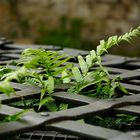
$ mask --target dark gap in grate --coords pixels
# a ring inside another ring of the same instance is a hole
[[[140,80],[131,80],[129,81],[126,82],[133,85],[140,85]]]
[[[47,111],[48,113],[49,109],[48,111],[47,106],[44,106],[40,108],[40,111],[38,111],[39,103],[40,96],[35,96],[32,98],[31,99],[31,95],[30,97],[26,98],[28,97],[19,97],[19,99],[17,100],[13,100],[12,102],[8,103],[9,106],[14,107],[21,109],[34,109],[34,111],[38,112],[42,112]],[[57,96],[55,99],[56,102],[55,103],[58,108],[62,102],[64,104],[68,104],[68,106],[69,110],[70,108],[74,108],[79,106],[83,106],[79,103],[79,104],[75,102],[68,102],[68,100],[64,100],[60,99],[62,100],[57,99]]]
[[[92,115],[88,117],[84,118],[85,122],[88,124],[99,126],[100,126],[111,129],[117,130],[121,131],[120,130],[124,132],[135,130],[139,130],[140,126],[140,116],[134,115],[131,116],[137,117],[136,120],[133,121],[126,119],[124,122],[125,117],[126,117],[131,114],[128,114],[122,111],[122,114],[121,112],[116,113],[116,111],[109,111],[104,113],[103,113],[99,115],[94,116],[94,114],[92,117]],[[121,122],[120,119],[122,118],[118,116],[121,115],[123,116],[121,117],[124,117]],[[120,124],[119,122],[120,121]]]

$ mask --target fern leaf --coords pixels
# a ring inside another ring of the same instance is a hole
[[[86,62],[88,66],[89,69],[92,65],[92,60],[90,55],[87,55],[86,58]]]
[[[4,122],[15,121],[19,119],[25,114],[30,111],[32,110],[27,109],[22,111],[21,111],[13,115],[7,116],[4,120]]]
[[[4,81],[0,82],[0,91],[4,93],[8,96],[10,96],[10,94],[15,92],[15,91],[8,81]]]
[[[106,44],[109,45],[113,42],[110,41],[112,41],[110,37],[107,43],[103,40],[100,41],[100,45],[97,46],[97,54],[98,56],[104,52],[108,51],[106,49]]]
[[[69,78],[69,75],[65,69],[62,73],[62,77],[63,83],[68,83],[72,80]]]
[[[55,57],[53,55],[53,57],[49,62],[51,66],[54,62],[55,63],[66,56],[65,54],[61,54],[63,55],[59,55]]]
[[[83,57],[82,56],[78,56],[78,60],[81,70],[84,76],[85,74],[86,76],[86,74],[88,71],[88,66]]]
[[[72,66],[72,64],[67,64],[66,66],[60,67],[56,69],[55,70],[55,71],[51,73],[53,76],[57,76],[57,75],[62,73],[62,72],[71,68]]]
[[[96,54],[95,50],[91,50],[90,53],[90,54],[92,61],[96,59]]]
[[[73,76],[74,74],[75,79],[77,82],[81,82],[82,80],[82,75],[79,69],[77,68],[79,67],[73,67],[72,70]]]
[[[54,99],[53,98],[49,96],[50,97],[47,97],[41,100],[39,104],[38,111],[43,105],[48,104],[54,101]]]
[[[140,36],[140,25],[139,27],[135,28],[137,29],[131,30],[127,33],[126,33],[123,35],[119,36],[115,36],[109,37],[107,41],[101,41],[99,45],[98,46],[96,51],[98,56],[100,56],[107,51],[107,50],[115,45],[117,45],[121,42],[123,41],[127,41],[127,42],[131,43],[131,40],[135,37],[136,37]]]
[[[61,103],[59,107],[59,110],[64,110],[68,109],[68,104]]]
[[[58,67],[69,60],[71,57],[67,57],[69,58],[66,58],[62,60],[61,60],[55,64],[51,66],[50,65],[50,69],[54,69],[54,68]]]
[[[50,77],[49,75],[48,80],[47,90],[49,94],[53,93],[54,89],[54,79],[51,75]]]
[[[20,67],[22,68],[17,69],[19,70],[13,71],[4,75],[1,79],[5,79],[3,80],[9,82],[13,80],[17,80],[18,81],[20,77],[27,76],[28,74],[27,69],[24,67]]]

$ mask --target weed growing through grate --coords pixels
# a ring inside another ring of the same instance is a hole
[[[118,96],[118,91],[124,94],[128,94],[127,90],[121,86],[119,76],[114,79],[110,79],[108,71],[102,66],[102,61],[101,56],[106,53],[108,49],[119,44],[121,41],[126,41],[130,43],[133,38],[140,36],[140,26],[136,29],[132,30],[125,34],[121,36],[114,36],[110,37],[107,41],[101,40],[98,46],[96,51],[92,50],[85,58],[81,56],[77,57],[80,68],[73,66],[69,63],[63,66],[61,66],[71,58],[66,56],[58,51],[46,51],[42,49],[25,49],[22,53],[20,60],[18,62],[18,66],[21,66],[15,70],[11,70],[8,72],[1,73],[0,90],[10,96],[11,92],[14,92],[14,89],[11,87],[9,82],[14,80],[18,82],[28,84],[35,85],[41,87],[41,91],[40,100],[38,107],[39,110],[43,105],[47,105],[48,109],[51,111],[56,110],[67,109],[69,105],[61,103],[58,108],[55,104],[55,100],[52,96],[53,91],[54,93],[55,86],[61,83],[72,83],[73,86],[70,87],[68,91],[70,93],[77,93],[100,98],[110,98]],[[91,71],[90,68],[95,66],[99,65],[97,69]],[[5,69],[2,66],[1,69]]]
[[[85,118],[84,117],[84,122],[86,122],[86,123],[95,125],[104,127],[108,128],[115,129],[119,130],[124,131],[136,130],[139,129],[140,125],[139,126],[140,118],[138,117],[133,115],[125,114],[103,114],[99,116],[92,116]]]
[[[104,98],[110,98],[117,95],[115,94],[118,93],[114,91],[117,89],[118,91],[118,89],[124,93],[128,93],[125,89],[125,88],[121,86],[119,80],[121,79],[118,77],[112,80],[109,78],[109,74],[107,70],[102,66],[102,61],[101,56],[106,53],[107,53],[107,50],[112,47],[119,44],[120,42],[125,41],[131,43],[131,42],[135,36],[136,37],[140,35],[140,27],[139,27],[136,29],[132,30],[129,32],[121,36],[115,36],[109,37],[109,39],[107,41],[101,40],[99,46],[98,44],[97,49],[95,52],[94,50],[90,51],[90,54],[86,56],[86,58],[85,60],[82,56],[78,56],[78,60],[80,68],[76,67],[74,67],[72,68],[72,72],[74,76],[75,79],[74,86],[69,89],[69,92],[75,93],[79,93],[80,92],[84,89],[90,86],[90,88],[91,90],[84,93],[85,94],[89,94],[87,95],[94,96]],[[90,71],[90,68],[94,66],[94,65],[98,65],[99,66],[96,70]]]
[[[26,113],[30,111],[31,110],[26,109],[22,111],[10,116],[4,117],[6,116],[0,116],[0,122],[6,122],[15,121],[19,119],[20,119],[20,117],[24,115]]]

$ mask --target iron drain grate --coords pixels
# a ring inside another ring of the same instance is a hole
[[[121,76],[123,79],[122,84],[132,95],[128,96],[124,96],[116,99],[104,100],[92,98],[81,95],[73,95],[67,94],[66,90],[68,86],[63,85],[59,87],[53,95],[58,101],[64,101],[68,103],[70,102],[76,105],[75,107],[67,110],[52,113],[48,113],[44,114],[32,112],[28,113],[19,121],[15,121],[13,122],[0,124],[0,138],[6,139],[6,136],[13,140],[19,139],[20,140],[40,140],[49,139],[53,140],[57,139],[70,140],[82,140],[95,139],[112,140],[133,139],[140,140],[140,129],[139,124],[140,120],[135,124],[137,129],[131,130],[127,132],[123,132],[116,129],[111,129],[100,126],[92,125],[89,123],[81,123],[76,120],[86,117],[98,115],[102,115],[103,113],[110,114],[124,113],[132,115],[140,116],[140,70],[139,72],[140,64],[140,58],[129,58],[112,55],[104,55],[103,58],[103,64],[109,71],[112,79],[115,76]],[[18,91],[16,93],[18,96],[13,95],[8,97],[4,94],[0,94],[0,97],[2,102],[0,110],[0,115],[9,115],[13,114],[22,110],[21,106],[18,108],[13,106],[15,101],[21,101],[20,97],[24,98],[29,99],[33,97],[38,99],[40,89],[37,87],[23,85],[18,83],[12,82],[12,86]],[[2,42],[3,43],[0,47],[0,65],[5,65],[12,60],[16,61],[19,57],[20,52],[25,48],[31,47],[32,48],[39,48],[41,47],[47,50],[62,50],[70,55],[76,56],[81,55],[85,56],[89,52],[80,50],[70,49],[63,49],[59,47],[48,46],[32,45],[19,45],[6,43]],[[77,66],[77,60],[71,60],[67,63],[72,63]],[[13,64],[9,66],[14,68]]]

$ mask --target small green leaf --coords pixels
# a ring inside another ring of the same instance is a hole
[[[56,61],[60,60],[65,57],[65,54],[61,54],[63,55],[58,55],[58,56],[51,58],[53,59],[49,61],[49,64],[52,65],[52,64],[58,62]]]
[[[3,81],[1,82],[0,83],[0,91],[6,94],[8,95],[6,96],[10,96],[10,94],[15,92],[13,88],[8,81]]]
[[[51,76],[49,76],[48,81],[47,90],[49,94],[53,93],[54,91],[54,78]]]
[[[82,80],[82,76],[80,70],[79,71],[78,67],[73,67],[72,70],[73,76],[74,74],[75,79],[77,82],[81,82]]]
[[[88,66],[89,69],[92,65],[92,60],[90,55],[87,55],[86,58],[86,62]]]
[[[67,110],[68,108],[68,104],[61,103],[59,107],[59,110]]]
[[[18,82],[19,78],[20,77],[24,77],[28,75],[27,69],[23,66],[24,67],[19,68],[18,70],[14,71],[4,74],[2,78],[1,77],[2,81],[4,78],[4,81],[6,81],[10,82],[12,80],[17,80]]]
[[[81,119],[77,121],[80,123],[83,124],[85,124],[85,123],[84,119]]]
[[[117,42],[118,44],[119,38],[116,36],[118,35],[116,35],[112,37],[112,40],[114,44],[118,45]]]
[[[96,59],[96,54],[95,50],[91,50],[93,51],[90,51],[90,55],[93,62],[94,59]]]
[[[51,103],[47,103],[46,106],[50,112],[54,112],[58,111],[58,108],[55,102],[49,102]]]
[[[69,76],[67,72],[66,71],[66,70],[62,72],[62,75],[63,83],[68,83],[72,80],[67,76]]]
[[[114,42],[113,37],[109,37],[106,43],[106,49],[108,49],[117,42]]]
[[[86,74],[88,71],[88,67],[85,61],[82,56],[78,56],[78,59],[81,70],[84,76],[85,74],[86,76]]]
[[[32,110],[27,109],[22,111],[21,111],[13,115],[7,116],[4,120],[3,122],[15,121],[19,119],[26,113]]]
[[[104,52],[107,52],[106,47],[106,42],[103,40],[101,40],[100,43],[101,44],[97,46],[97,56],[101,56]]]
[[[42,99],[46,93],[47,91],[47,90],[44,86],[41,90],[41,94],[40,99],[41,101]]]
[[[126,94],[130,93],[122,86],[121,86],[120,82],[119,85],[117,84],[119,89],[124,93]]]
[[[53,98],[49,96],[50,97],[47,97],[41,100],[39,104],[38,111],[43,105],[48,104],[49,104],[49,103],[54,101],[54,99]]]
[[[50,65],[50,69],[53,69],[59,66],[68,61],[71,57],[68,57],[66,58],[62,60],[61,60],[55,64],[51,66]]]
[[[14,71],[8,67],[4,66],[0,66],[0,79],[7,73]]]
[[[54,72],[50,73],[54,76],[56,76],[66,70],[72,67],[72,64],[68,64],[65,66],[57,68]]]

